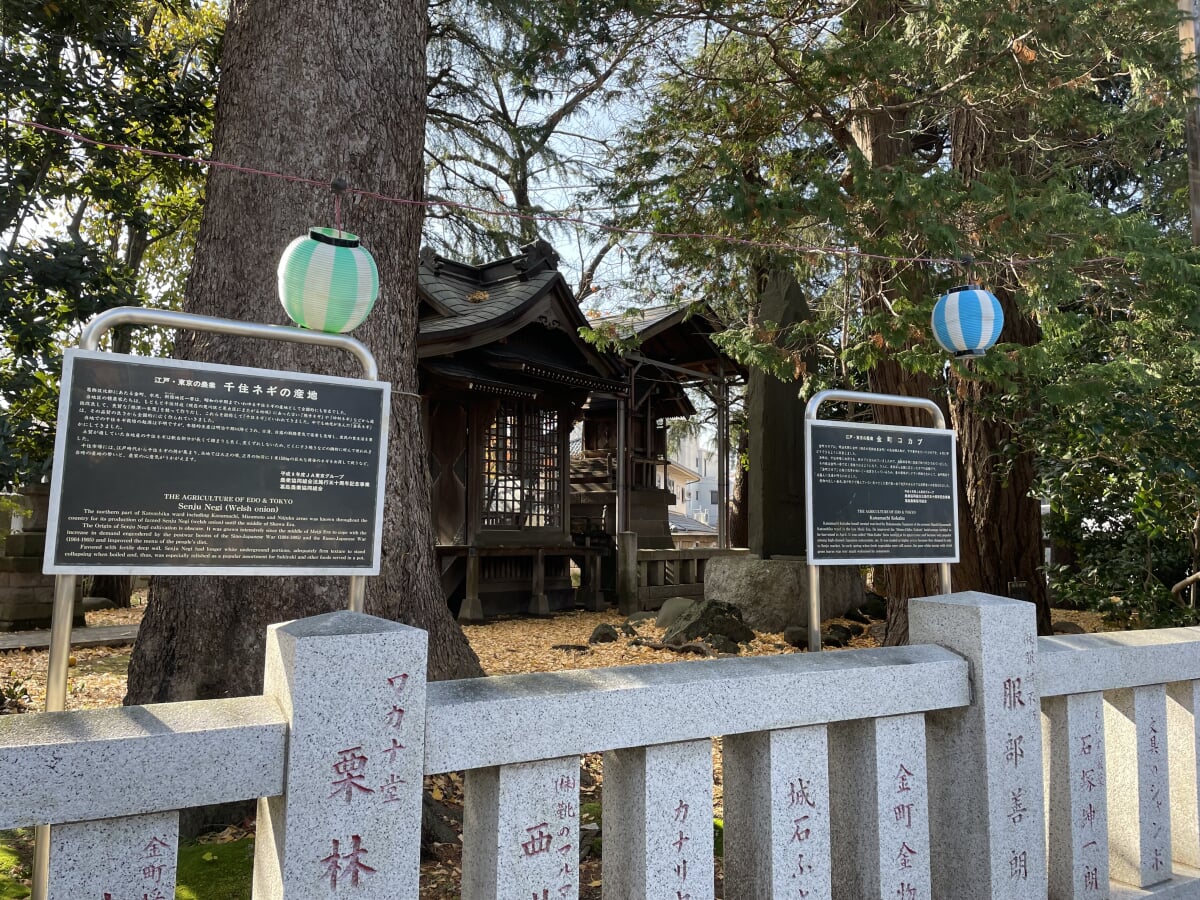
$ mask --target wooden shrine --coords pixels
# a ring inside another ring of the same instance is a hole
[[[722,411],[727,379],[738,370],[711,345],[712,324],[702,316],[687,316],[683,310],[655,310],[630,325],[641,340],[638,353],[622,355],[600,351],[579,335],[589,325],[557,267],[557,253],[541,240],[517,256],[476,266],[422,251],[419,272],[421,299],[418,333],[420,381],[431,478],[430,499],[443,592],[461,621],[480,621],[486,616],[516,613],[546,614],[582,603],[594,609],[613,598],[615,534],[635,530],[646,546],[670,547],[667,507],[670,495],[655,485],[655,469],[666,464],[666,420],[694,412],[683,385],[695,384],[710,390]],[[576,422],[582,422],[583,439],[572,460],[570,436]]]

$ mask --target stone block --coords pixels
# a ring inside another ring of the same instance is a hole
[[[257,798],[282,792],[286,739],[285,720],[276,704],[259,696],[221,700],[195,701],[106,709],[7,716],[0,720],[0,829],[83,821]]]
[[[834,853],[832,867],[833,900],[861,900],[872,897],[918,900],[931,897],[928,787],[924,717],[918,714],[856,721],[830,726],[830,800]]]
[[[569,671],[471,679],[430,684],[426,769],[430,774],[613,749],[708,738],[715,728],[726,735],[793,727],[878,715],[894,715],[965,705],[968,701],[967,665],[961,658],[939,646],[878,648],[852,653],[794,654]]]
[[[463,841],[463,900],[504,900],[509,897],[572,898],[579,896],[579,758],[574,756],[507,766],[470,770],[466,773]]]
[[[620,860],[617,866],[605,866],[602,893],[604,900],[659,896],[711,900],[714,896],[714,855],[712,741],[708,739],[611,751],[604,755],[603,834],[605,859]]]
[[[1065,636],[1043,637],[1038,640],[1038,662],[1042,696],[1051,696],[1123,689],[1143,685],[1161,684],[1200,679],[1200,653],[1196,653],[1196,643],[1200,638],[1200,627],[1187,627]]]
[[[1167,714],[1165,685],[1151,685],[1107,693],[1105,709],[1105,732],[1111,876],[1115,880],[1143,888],[1169,880],[1172,876]]]
[[[1103,694],[1096,692],[1045,699],[1043,706],[1049,727],[1044,729],[1048,816],[1048,883],[1050,900],[1091,900],[1109,885],[1109,862]]]
[[[806,626],[808,619],[808,564],[803,560],[766,559],[745,555],[715,557],[706,563],[704,578],[704,598],[721,600],[739,607],[747,624],[757,631],[782,632],[789,626]],[[864,582],[858,567],[820,567],[822,619],[840,616],[863,602]]]
[[[10,584],[0,587],[0,631],[17,631],[49,628],[52,621],[55,580],[53,576],[31,575],[10,573],[6,576]],[[74,627],[82,627],[86,625],[81,591],[77,591],[72,618]]]
[[[46,537],[46,532],[15,532],[8,535],[5,540],[5,555],[11,557],[37,557],[39,564],[38,571],[45,551]]]
[[[1200,868],[1200,786],[1197,766],[1200,761],[1200,731],[1197,727],[1197,715],[1200,711],[1200,681],[1191,680],[1168,685],[1168,739],[1171,797],[1173,848],[1174,860],[1195,868]]]
[[[37,484],[24,487],[16,497],[23,510],[20,514],[14,513],[11,517],[10,523],[12,532],[33,531],[45,531],[47,527],[50,497],[50,484]]]
[[[424,741],[427,632],[358,613],[341,611],[269,627],[263,695],[278,702],[290,724],[283,795],[259,799],[253,895],[260,900],[317,900],[343,891],[363,900],[416,900],[418,880]]]
[[[53,600],[53,587],[43,588],[24,586],[4,588],[0,593],[0,615],[7,613],[13,618],[22,618],[44,614],[48,611],[44,607]]]
[[[723,747],[725,897],[729,900],[757,900],[768,897],[828,897],[832,891],[827,733],[825,726],[817,726],[726,736]]]
[[[79,900],[84,897],[102,900],[168,900],[175,896],[178,841],[178,812],[165,812],[154,814],[57,825],[51,830],[49,870],[47,900]]]
[[[930,800],[934,845],[939,849],[933,861],[934,896],[968,900],[1025,900],[1046,895],[1046,857],[1040,697],[1037,681],[1037,647],[1035,610],[1032,604],[973,591],[911,600],[909,609],[911,642],[935,642],[964,656],[971,664],[973,696],[970,706],[932,713],[926,718],[929,735]]]
[[[0,556],[0,572],[12,572],[33,574],[53,580],[53,576],[42,576],[43,561],[42,557],[10,556]]]

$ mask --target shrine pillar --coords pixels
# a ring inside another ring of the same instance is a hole
[[[933,900],[1021,900],[1047,896],[1047,875],[1040,693],[1037,681],[1036,611],[1031,604],[976,592],[965,592],[910,600],[909,610],[911,644],[938,644],[966,658],[970,664],[971,703],[965,707],[926,714],[932,891]]]

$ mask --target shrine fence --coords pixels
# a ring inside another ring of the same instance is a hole
[[[43,888],[51,898],[153,899],[174,897],[179,808],[259,797],[254,882],[255,898],[418,898],[422,775],[466,771],[462,895],[469,900],[572,900],[580,889],[580,756],[603,752],[602,877],[604,898],[712,899],[714,892],[714,752],[721,760],[724,898],[862,899],[1200,898],[1196,712],[1200,678],[1200,628],[1038,639],[1030,605],[975,592],[911,601],[912,646],[495,677],[425,685],[425,632],[357,613],[340,612],[270,627],[264,689],[261,697],[16,716],[0,720],[0,829],[51,824],[51,856]]]

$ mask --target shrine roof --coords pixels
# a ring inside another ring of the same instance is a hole
[[[588,324],[557,264],[559,255],[543,240],[523,247],[523,254],[477,265],[444,258],[427,249],[421,251],[418,278],[421,304],[417,338],[419,358],[425,360],[473,351],[490,353],[492,370],[513,369],[500,356],[520,356],[519,370],[544,380],[578,388],[607,389],[621,370],[620,360],[585,342],[578,331]]]

